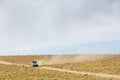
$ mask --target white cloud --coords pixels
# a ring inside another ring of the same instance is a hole
[[[119,7],[120,1],[118,0],[106,0],[102,1],[96,0],[89,0],[91,1],[85,0],[59,0],[61,1],[55,0],[50,1],[48,0],[34,0],[36,1],[30,0],[6,0],[8,1],[1,0],[0,5],[0,50],[1,52],[14,51],[28,51],[31,49],[39,49],[44,51],[45,50],[56,47],[62,47],[80,44],[92,43],[96,42],[113,41],[120,41],[120,23],[119,25],[120,17],[120,9],[119,11],[120,5]]]

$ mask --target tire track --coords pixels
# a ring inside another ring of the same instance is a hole
[[[65,72],[70,73],[79,74],[86,75],[84,74],[95,76],[102,77],[106,78],[104,77],[111,78],[119,78],[120,80],[120,75],[115,75],[102,73],[86,72],[82,71],[78,71],[65,69],[56,68],[48,67],[39,67],[34,69],[45,69],[54,71]],[[31,65],[20,64],[7,62],[3,61],[0,61],[0,64],[11,65],[15,65],[22,66],[31,67]]]
[[[106,78],[104,77],[111,78],[120,78],[120,75],[115,75],[102,73],[98,73],[90,72],[78,71],[65,69],[54,68],[48,67],[41,67],[42,69],[55,70],[53,71],[65,72],[77,74],[79,74],[86,75],[84,74],[95,76],[103,77]]]

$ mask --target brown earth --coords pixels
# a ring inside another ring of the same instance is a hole
[[[41,60],[39,61],[41,61],[43,65],[48,64],[55,64],[70,63],[79,62],[90,61],[103,60],[109,58],[110,58],[114,55],[106,56],[108,55],[80,55],[68,56],[58,55],[60,56],[57,55],[55,56],[45,57]],[[35,69],[42,69],[40,68],[45,69],[52,70],[61,72],[65,72],[77,74],[84,74],[98,76],[102,77],[115,78],[120,78],[120,75],[114,75],[110,74],[100,73],[87,72],[70,70],[66,69],[62,69],[49,67],[40,67]],[[24,66],[29,67],[32,65],[20,64],[16,63],[12,63],[4,61],[2,61],[1,59],[0,64],[13,65]]]

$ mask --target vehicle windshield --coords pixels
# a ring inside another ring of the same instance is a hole
[[[32,61],[32,63],[37,63],[37,61]]]

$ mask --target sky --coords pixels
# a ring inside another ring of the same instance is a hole
[[[107,54],[112,53],[120,53],[120,4],[120,0],[0,0],[0,55],[24,55],[45,54],[73,54],[78,53],[76,54],[93,53]]]

